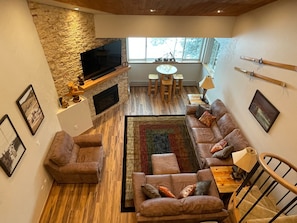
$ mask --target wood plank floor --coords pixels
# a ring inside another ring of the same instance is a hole
[[[49,196],[39,223],[89,223],[93,222],[108,223],[136,223],[135,213],[121,213],[120,203],[121,199],[122,169],[122,160],[124,144],[124,123],[125,115],[154,115],[181,114],[185,114],[185,104],[188,104],[187,94],[198,93],[197,87],[184,87],[181,96],[175,95],[170,103],[162,102],[159,95],[155,97],[147,95],[147,87],[131,87],[130,92],[129,100],[125,103],[116,107],[101,118],[96,120],[95,127],[87,132],[90,133],[102,133],[103,137],[103,144],[106,156],[102,179],[100,183],[96,185],[88,184],[73,184],[59,185],[54,182]]]

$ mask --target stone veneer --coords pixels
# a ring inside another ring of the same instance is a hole
[[[68,93],[68,89],[67,84],[71,81],[75,83],[78,81],[77,76],[82,74],[82,70],[80,58],[80,53],[103,45],[116,39],[109,38],[107,39],[96,39],[95,36],[94,15],[92,14],[47,5],[29,1],[28,5],[42,45],[50,68],[57,92],[59,97],[62,97]],[[93,100],[91,94],[97,94],[118,82],[119,86],[120,104],[128,98],[128,86],[127,73],[105,82],[85,92],[84,96],[88,98],[90,106],[93,106]],[[125,39],[122,39],[122,61],[126,61],[126,45]],[[92,118],[94,118],[93,114],[94,108],[91,108]]]
[[[96,39],[95,36],[94,15],[93,14],[47,5],[29,1],[28,4],[35,25],[48,62],[59,97],[65,95],[68,91],[67,84],[72,80],[75,84],[78,81],[77,76],[82,74],[82,70],[80,58],[80,53],[103,45],[116,39],[109,38],[107,39]],[[122,39],[122,61],[126,61],[125,39]]]

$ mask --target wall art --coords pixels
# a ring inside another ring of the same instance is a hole
[[[271,103],[258,89],[255,94],[249,107],[249,110],[260,124],[266,132],[268,132],[275,121],[279,114],[279,112],[277,108],[273,105]]]
[[[24,145],[14,127],[8,115],[5,115],[0,121],[0,164],[3,169],[5,172],[9,177],[12,175],[21,159],[26,149]]]
[[[32,134],[33,135],[34,135],[42,122],[44,118],[44,115],[41,108],[35,93],[32,85],[29,85],[18,99],[17,104],[29,128]]]

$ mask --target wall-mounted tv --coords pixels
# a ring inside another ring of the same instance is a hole
[[[103,76],[115,70],[116,67],[121,65],[121,40],[117,40],[117,41],[112,42],[97,48],[90,50],[87,51],[80,54],[81,58],[82,67],[85,80],[89,79],[93,79],[93,80]]]

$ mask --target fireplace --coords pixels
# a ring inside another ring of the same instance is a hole
[[[119,102],[118,85],[115,85],[103,91],[98,94],[93,96],[94,105],[96,113],[96,115],[99,114],[105,110],[109,108],[118,102]]]

